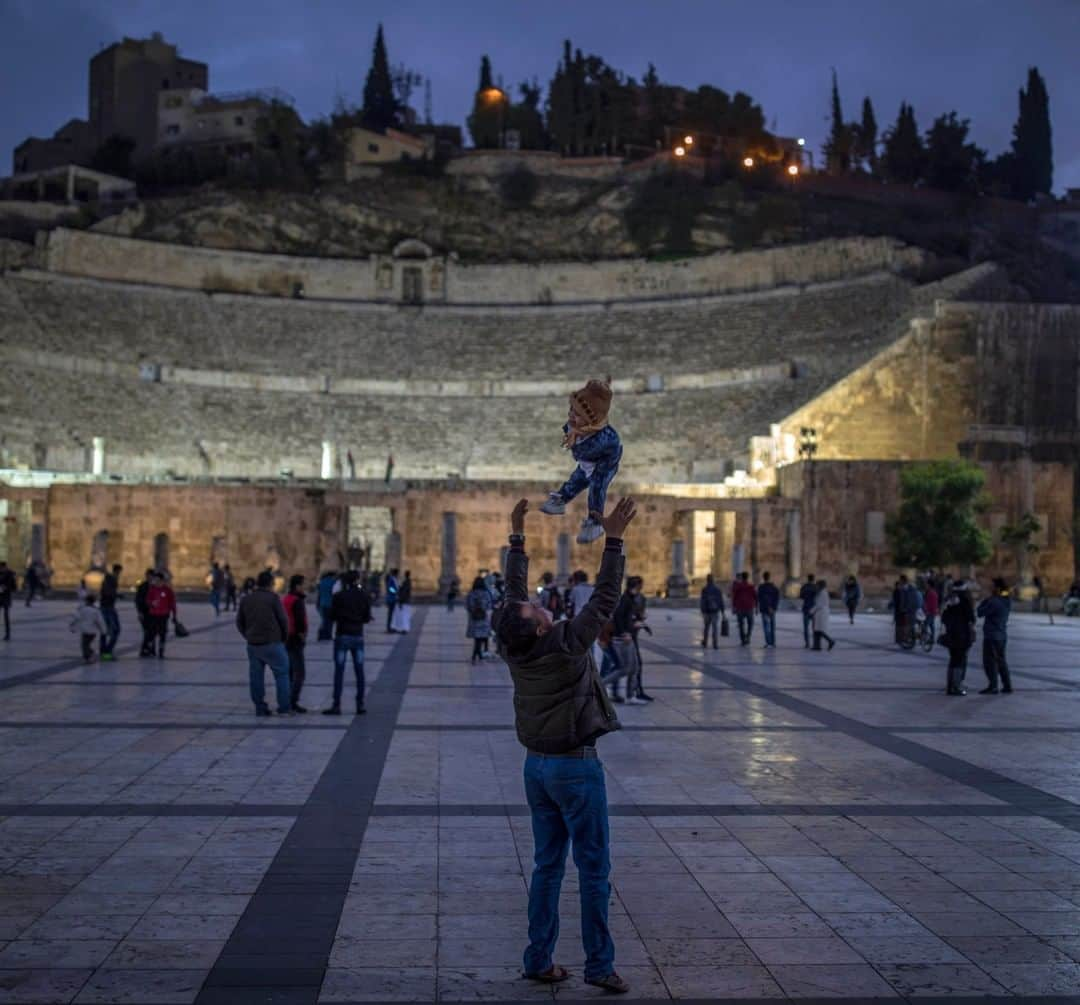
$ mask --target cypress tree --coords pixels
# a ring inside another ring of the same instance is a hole
[[[913,184],[922,178],[926,154],[919,134],[912,106],[902,101],[896,123],[885,135],[883,146],[883,166],[885,177],[891,181]]]
[[[876,173],[877,161],[877,126],[876,119],[870,97],[865,97],[862,106],[862,116],[856,132],[856,154],[861,163],[872,173]]]
[[[831,112],[831,125],[830,134],[823,150],[828,172],[835,174],[847,173],[851,166],[852,142],[851,128],[844,123],[835,68],[832,72]]]
[[[365,127],[381,132],[395,123],[397,107],[381,23],[377,31],[374,47],[372,63],[365,82],[363,97],[362,120]]]
[[[1014,194],[1019,198],[1027,200],[1040,193],[1050,193],[1052,186],[1053,163],[1048,94],[1044,81],[1036,67],[1031,67],[1028,72],[1027,87],[1019,90],[1019,113],[1013,132],[1012,150],[1015,157],[1013,186]]]
[[[488,55],[483,55],[481,62],[478,90],[481,91],[490,90],[494,88],[490,61]]]

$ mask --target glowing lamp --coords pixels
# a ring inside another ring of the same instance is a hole
[[[799,173],[799,167],[794,164],[790,164],[787,169],[788,174],[793,177],[797,176]]]
[[[743,159],[743,167],[750,168],[754,166],[754,158],[748,156]]]
[[[805,142],[806,142],[804,138],[798,138],[797,142],[799,146],[805,146]]]
[[[686,154],[686,150],[682,145],[675,147],[674,152],[675,156],[680,157],[684,156]]]
[[[693,145],[694,139],[692,135],[686,135],[684,138],[684,143],[687,147]]]

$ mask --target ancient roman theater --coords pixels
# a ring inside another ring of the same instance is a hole
[[[0,494],[8,561],[19,567],[31,556],[50,565],[56,585],[74,585],[91,568],[118,561],[131,570],[164,563],[181,587],[200,586],[212,558],[246,574],[268,566],[309,574],[348,563],[409,567],[422,593],[500,565],[507,509],[522,494],[539,499],[570,470],[559,440],[568,392],[590,376],[613,379],[612,419],[626,447],[614,495],[633,492],[643,505],[632,563],[650,590],[678,596],[711,571],[765,570],[787,584],[811,570],[834,579],[853,571],[873,590],[894,574],[883,526],[896,501],[897,470],[905,461],[964,455],[986,463],[993,525],[1026,511],[1041,518],[1040,570],[1056,588],[1071,579],[1079,307],[1029,304],[994,262],[947,270],[929,253],[888,238],[858,237],[675,260],[469,265],[411,238],[366,259],[325,259],[215,250],[61,228],[40,233],[33,249],[8,242],[0,284],[1,399]],[[533,527],[535,562],[559,575],[593,563],[588,548],[572,542],[583,497],[566,520],[547,520]]]

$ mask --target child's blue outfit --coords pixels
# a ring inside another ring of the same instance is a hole
[[[555,492],[566,504],[588,487],[588,512],[604,514],[608,487],[618,471],[622,453],[622,445],[619,435],[611,425],[605,425],[602,429],[573,443],[571,453],[578,464],[566,482]],[[569,434],[569,425],[564,425],[564,433]]]

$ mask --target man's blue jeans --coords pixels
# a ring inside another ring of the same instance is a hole
[[[805,646],[809,647],[811,643],[811,636],[813,616],[810,612],[805,610],[802,612],[803,624],[804,642]]]
[[[742,612],[736,612],[739,634],[741,643],[748,644],[751,638],[753,629],[754,615],[753,611],[744,611]]]
[[[360,635],[339,635],[334,639],[334,678],[333,701],[334,706],[340,705],[343,688],[343,680],[347,656],[351,654],[353,668],[356,681],[356,699],[358,708],[364,706],[365,690],[364,659],[364,637]]]
[[[605,782],[602,762],[597,759],[555,758],[529,753],[524,764],[525,792],[531,811],[534,846],[534,868],[529,891],[529,945],[523,956],[525,974],[543,973],[553,965],[552,956],[559,932],[558,906],[568,847],[572,844],[574,861],[579,873],[582,939],[586,955],[584,979],[599,979],[614,972],[614,947],[608,925],[610,886],[609,832]]]
[[[256,645],[247,644],[247,650],[249,661],[250,690],[252,699],[257,709],[266,705],[265,694],[264,666],[269,666],[274,676],[278,713],[288,713],[291,708],[291,691],[289,675],[289,658],[284,642]]]
[[[221,595],[219,590],[211,589],[209,597],[210,603],[214,610],[216,615],[220,613],[220,607]]]
[[[768,612],[760,611],[761,623],[766,646],[775,646],[775,612]]]
[[[104,608],[100,609],[107,628],[107,634],[101,636],[100,649],[101,654],[112,654],[121,630],[118,614],[114,608]]]

